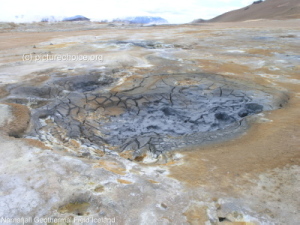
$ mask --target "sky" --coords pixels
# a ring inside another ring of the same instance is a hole
[[[89,18],[93,21],[105,20],[111,20],[116,18],[120,18],[136,16],[158,16],[164,18],[170,23],[187,23],[200,18],[205,19],[209,19],[231,10],[240,8],[250,4],[255,0],[168,0],[52,0],[48,1],[38,0],[0,0],[0,21],[11,22],[26,22],[39,21],[44,17],[53,16],[60,19],[66,17],[78,15],[82,15]]]

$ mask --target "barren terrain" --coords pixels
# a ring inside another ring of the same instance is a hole
[[[216,224],[224,225],[285,224],[294,225],[299,224],[300,150],[300,47],[300,20],[261,20],[249,22],[152,26],[142,26],[117,24],[73,23],[1,24],[0,41],[0,157],[0,217],[17,218],[56,218],[67,219],[90,218],[107,219],[102,224]],[[54,57],[68,55],[102,56],[102,60],[42,60],[45,55]],[[100,224],[87,220],[85,224]]]

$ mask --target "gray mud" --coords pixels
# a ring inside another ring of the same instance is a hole
[[[247,117],[265,111],[281,108],[287,100],[287,96],[283,93],[264,87],[226,78],[220,75],[206,74],[191,74],[157,75],[133,78],[130,82],[126,82],[119,87],[119,91],[111,91],[116,84],[116,79],[97,71],[92,71],[85,75],[75,76],[54,76],[49,80],[37,86],[32,86],[27,84],[10,86],[10,95],[5,101],[32,105],[32,128],[28,135],[36,137],[43,141],[48,141],[54,144],[53,136],[56,140],[56,144],[63,146],[67,140],[72,139],[79,141],[81,145],[105,150],[112,148],[118,151],[134,150],[136,156],[148,151],[157,156],[165,152],[189,146],[202,145],[227,140],[236,136],[246,130],[248,126]]]

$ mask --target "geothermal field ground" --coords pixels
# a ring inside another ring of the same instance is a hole
[[[243,22],[145,26],[116,23],[74,22],[17,24],[0,22],[0,218],[12,219],[5,224],[17,224],[16,218],[28,219],[25,224],[138,224],[253,225],[268,224],[297,225],[300,220],[300,116],[300,19],[288,20],[260,20]]]

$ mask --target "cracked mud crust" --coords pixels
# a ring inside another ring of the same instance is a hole
[[[28,86],[20,84],[8,86],[12,95],[5,100],[11,102],[22,102],[32,105],[32,126],[29,135],[53,146],[63,147],[65,142],[72,141],[82,149],[86,149],[84,156],[91,156],[88,147],[104,150],[108,149],[120,151],[133,150],[136,157],[148,152],[152,153],[154,157],[171,150],[176,150],[190,146],[198,146],[227,140],[244,132],[247,128],[247,118],[252,115],[280,108],[287,103],[288,97],[286,93],[269,88],[228,78],[219,75],[199,73],[201,74],[145,75],[126,79],[121,85],[114,87],[117,81],[103,71],[94,70],[85,75],[60,77],[53,74],[52,79],[43,81],[42,85]],[[55,139],[57,144],[50,140]]]

